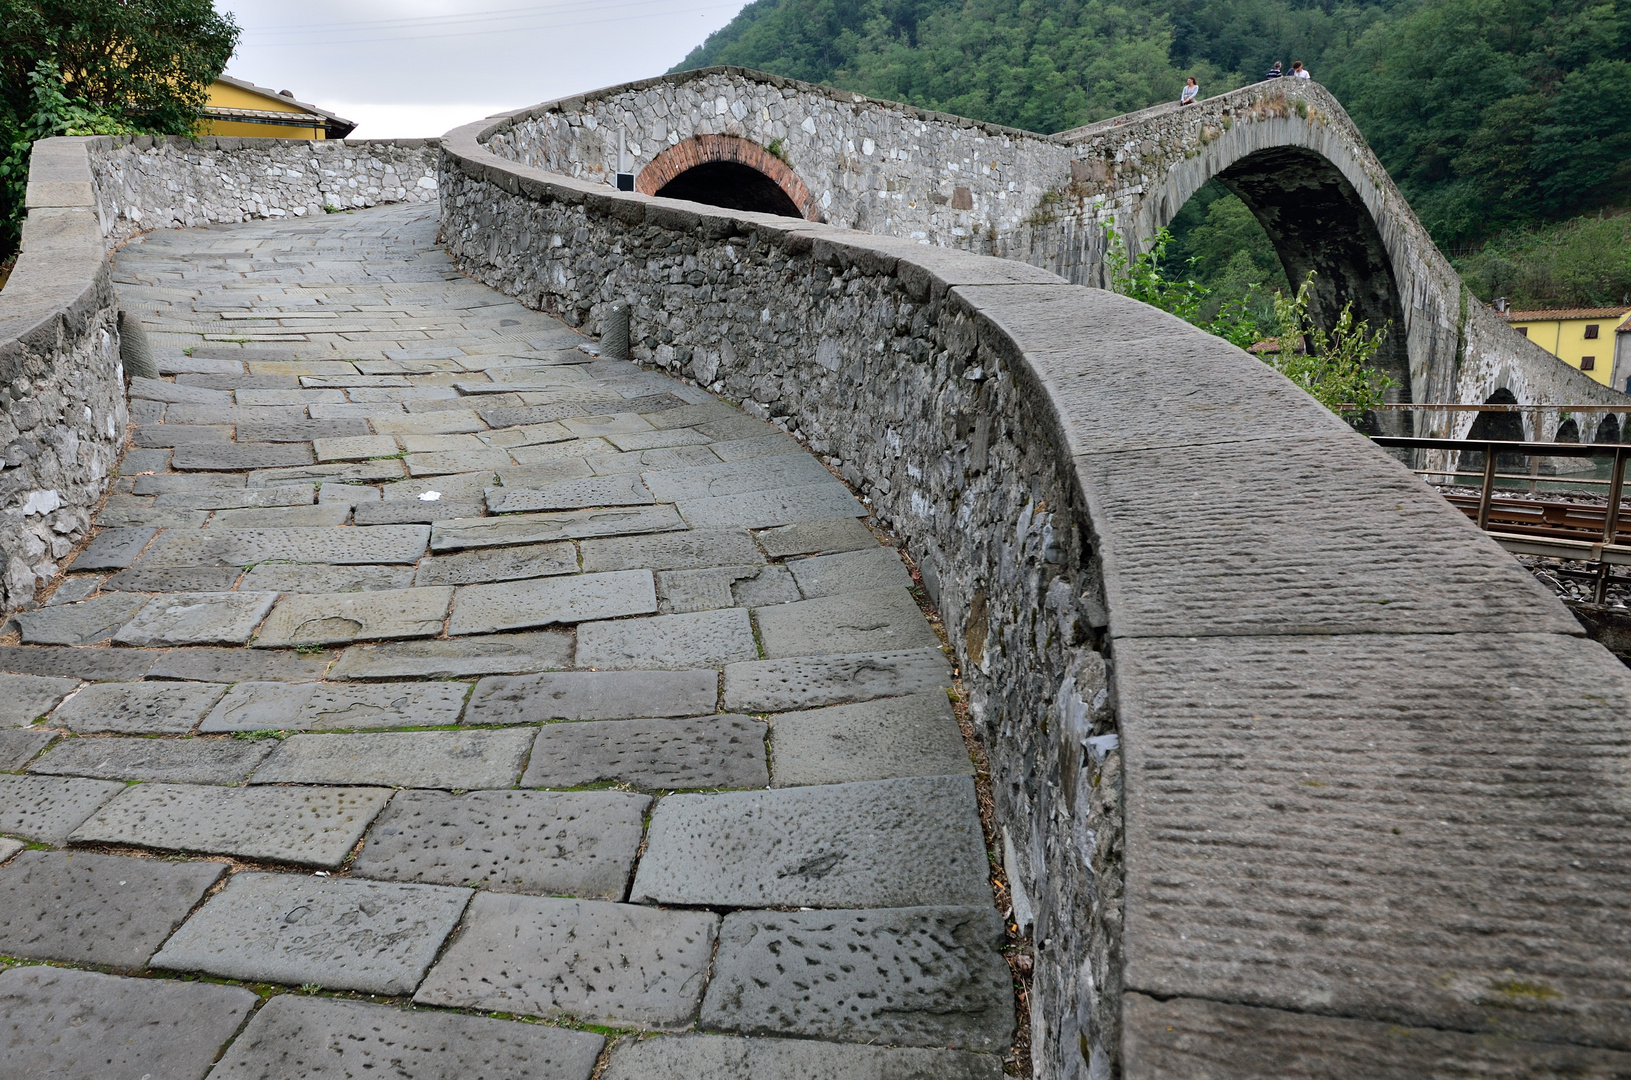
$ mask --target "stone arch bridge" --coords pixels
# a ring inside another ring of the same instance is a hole
[[[865,231],[1029,262],[1079,284],[1105,286],[1105,225],[1113,225],[1130,245],[1146,244],[1204,183],[1216,178],[1242,199],[1268,231],[1293,282],[1315,270],[1314,317],[1329,322],[1347,301],[1372,327],[1390,326],[1380,363],[1396,382],[1394,401],[1482,403],[1503,389],[1522,403],[1627,404],[1631,400],[1596,383],[1514,332],[1466,290],[1334,96],[1311,81],[1288,79],[1254,85],[1186,107],[1163,105],[1048,137],[742,69],[720,66],[630,83],[518,111],[487,144],[491,151],[520,163],[610,184],[620,165],[634,174],[637,190],[741,209],[768,209]],[[1430,418],[1424,435],[1465,436],[1473,413]],[[1528,435],[1549,440],[1556,431],[1539,429]]]

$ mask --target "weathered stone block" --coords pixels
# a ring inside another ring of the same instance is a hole
[[[353,869],[358,877],[481,887],[492,891],[574,896],[614,901],[622,899],[643,833],[643,815],[650,803],[648,796],[612,791],[554,792],[478,791],[463,795],[421,790],[399,792],[371,830]]]
[[[57,708],[50,721],[77,733],[184,734],[190,732],[226,691],[225,685],[208,683],[175,684],[145,683],[98,683],[87,686]]]
[[[391,795],[380,788],[235,788],[147,783],[130,788],[73,832],[76,842],[122,844],[166,850],[235,855],[246,858],[332,868],[339,866]],[[53,781],[83,785],[103,783],[98,781]]]
[[[26,851],[0,871],[0,955],[135,970],[140,969],[228,867],[219,863],[177,863],[76,852]]]
[[[642,568],[658,571],[761,564],[764,560],[746,530],[689,530],[675,533],[585,540],[582,544],[583,570],[588,573]]]
[[[35,841],[57,845],[65,843],[69,835],[101,806],[124,789],[122,784],[98,780],[0,775],[0,832]]]
[[[654,714],[665,716],[690,716],[714,712],[717,696],[718,674],[711,670],[666,672],[566,672],[481,679],[473,693],[464,719],[467,724],[522,724],[564,720],[626,719]]]
[[[443,886],[319,878],[281,874],[239,873],[182,927],[150,961],[156,969],[201,972],[226,978],[395,995],[409,993],[419,984],[441,945],[459,921],[471,891]]]
[[[254,643],[257,648],[285,648],[308,643],[343,643],[357,640],[440,636],[455,592],[451,587],[428,587],[361,593],[290,595],[276,605]]]
[[[577,666],[599,670],[685,668],[719,665],[758,657],[758,649],[746,608],[725,609],[581,624],[578,629]]]
[[[21,641],[25,644],[38,644],[80,646],[94,644],[111,638],[140,611],[147,601],[146,597],[123,593],[110,593],[80,603],[49,607],[33,611],[20,611],[13,616],[21,631]]]
[[[421,561],[414,578],[417,586],[458,585],[579,573],[577,551],[569,541],[544,544],[521,545],[514,547],[476,549],[443,556],[433,556]]]
[[[425,1010],[408,1010],[356,1001],[281,995],[272,998],[256,1015],[212,1072],[216,1080],[262,1080],[299,1075],[313,1079],[389,1075],[405,1080],[440,1080],[457,1077],[513,1077],[517,1080],[588,1080],[604,1042],[600,1035],[547,1026]]]
[[[80,686],[79,680],[20,674],[0,674],[0,727],[25,727],[53,710],[63,698]]]
[[[752,713],[782,711],[890,697],[950,687],[952,678],[950,665],[939,648],[750,662],[727,665],[724,670],[724,704],[727,709]]]
[[[414,997],[417,1003],[509,1012],[546,1017],[568,1017],[582,1022],[658,1028],[684,1027],[695,1015],[712,955],[719,917],[707,912],[661,911],[628,905],[479,893],[471,904],[465,930],[448,949]]]
[[[596,574],[575,575],[460,587],[454,597],[452,615],[447,626],[450,634],[461,635],[653,613],[658,609],[654,581],[649,570],[633,570]]]
[[[865,911],[783,912],[738,912],[727,916],[721,929],[719,955],[703,1007],[701,1022],[709,1028],[746,1034],[796,1036],[1004,1053],[1011,1047],[1014,1027],[1012,976],[1000,951],[1004,935],[999,915],[988,902],[976,907],[927,906]]]
[[[129,781],[151,781],[194,784],[240,784],[274,748],[273,744],[230,739],[167,739],[111,737],[65,739],[28,769],[30,773]]]
[[[891,651],[935,647],[940,641],[907,590],[895,588],[861,592],[847,592],[799,602],[754,609],[764,656],[771,659],[802,656]]]
[[[652,816],[647,843],[630,896],[636,902],[720,906],[898,907],[937,902],[979,906],[991,904],[983,840],[970,777],[927,777],[771,791],[669,796],[660,801]]]
[[[274,755],[251,777],[254,784],[314,783],[319,784],[354,783],[461,790],[512,787],[521,774],[523,760],[534,735],[531,731],[434,731],[376,734],[297,735],[285,740]]]
[[[687,719],[638,719],[548,724],[539,731],[521,786],[567,788],[602,783],[627,784],[645,790],[766,787],[768,781],[763,724],[753,718],[728,714]]]
[[[850,1045],[802,1039],[746,1038],[709,1035],[689,1035],[646,1039],[628,1038],[615,1045],[604,1078],[608,1080],[691,1080],[702,1076],[714,1080],[808,1080],[815,1077],[841,1077],[845,1080],[1000,1080],[1003,1060],[998,1056],[954,1051]]]
[[[336,679],[408,678],[448,679],[475,675],[514,674],[564,669],[572,666],[573,640],[568,632],[530,632],[441,641],[412,641],[373,645],[356,645],[348,648],[330,675]]]
[[[906,776],[973,774],[974,768],[946,694],[933,691],[899,698],[777,715],[771,720],[771,748],[776,766],[773,787],[854,782]]]
[[[175,593],[152,600],[113,638],[118,643],[135,646],[196,645],[223,643],[240,644],[246,643],[277,600],[277,594],[272,592],[232,592],[228,593]]]

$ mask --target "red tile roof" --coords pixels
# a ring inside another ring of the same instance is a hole
[[[1598,318],[1605,319],[1619,319],[1631,313],[1631,308],[1622,305],[1613,307],[1589,308],[1545,309],[1523,311],[1511,310],[1504,313],[1504,318],[1509,322],[1519,322],[1573,320]]]

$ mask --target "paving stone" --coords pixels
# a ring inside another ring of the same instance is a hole
[[[172,453],[171,466],[178,471],[231,471],[305,465],[313,462],[314,458],[309,444],[286,442],[243,442],[223,445],[188,445],[176,448]]]
[[[992,903],[983,840],[970,776],[943,776],[752,792],[670,796],[660,801],[651,819],[647,843],[630,896],[636,902],[718,906],[894,907],[936,902],[988,906]]]
[[[734,462],[785,455],[800,455],[808,453],[795,439],[781,433],[771,435],[739,439],[719,440],[710,443],[709,448],[721,461]]]
[[[241,568],[232,566],[204,566],[200,567],[167,567],[135,568],[122,571],[108,578],[101,586],[108,591],[177,593],[192,592],[215,593],[231,591],[242,573]]]
[[[259,999],[245,988],[210,983],[123,977],[93,972],[30,965],[0,973],[0,1047],[4,1047],[6,1074],[19,1078],[152,1078],[156,1080],[201,1080]]]
[[[365,460],[371,458],[396,456],[400,451],[394,438],[388,435],[363,435],[335,438],[321,438],[314,440],[313,445],[317,460],[321,462],[352,460]]]
[[[171,492],[155,496],[155,506],[186,509],[209,510],[295,506],[306,506],[314,503],[315,489],[311,483],[268,487],[243,487],[220,490],[186,491]]]
[[[1003,924],[988,900],[978,907],[929,906],[863,911],[736,912],[727,916],[720,932],[718,956],[700,1019],[709,1028],[746,1034],[794,1036],[1004,1053],[1013,1045],[1013,979],[1001,951]]]
[[[21,769],[57,737],[57,731],[20,728],[0,728],[0,771],[13,771]]]
[[[318,505],[230,509],[217,511],[209,524],[211,528],[276,528],[338,526],[346,524],[351,518],[351,507],[347,504],[330,502]]]
[[[320,439],[366,437],[370,435],[369,423],[361,418],[344,417],[311,419],[298,417],[279,421],[239,423],[236,430],[239,438],[246,442],[257,443],[306,443]]]
[[[682,719],[641,719],[553,723],[540,729],[522,787],[570,788],[603,783],[624,784],[647,790],[730,788],[764,788],[768,783],[765,747],[765,725],[749,717],[728,714]]]
[[[132,479],[132,492],[136,495],[150,495],[159,496],[185,492],[189,493],[241,491],[245,488],[246,479],[243,475],[229,474],[196,473],[184,474],[139,475]]]
[[[600,670],[687,668],[722,665],[730,662],[758,658],[758,649],[746,608],[727,608],[644,618],[582,623],[578,628],[576,666]]]
[[[339,389],[275,388],[261,389],[245,388],[234,395],[239,405],[254,406],[292,405],[325,403],[330,404],[343,403],[348,400],[343,390]]]
[[[465,717],[465,724],[517,724],[567,720],[624,719],[651,715],[686,716],[713,713],[717,694],[717,674],[710,670],[668,672],[564,672],[481,679],[473,693]]]
[[[682,500],[675,506],[690,527],[701,529],[740,527],[761,529],[803,521],[824,519],[846,515],[859,518],[867,516],[868,511],[840,482],[831,480],[823,483],[720,497]]]
[[[579,569],[576,548],[569,542],[526,545],[508,548],[485,548],[426,558],[420,563],[415,575],[416,585],[455,585],[512,580],[577,573]]]
[[[666,470],[716,464],[717,460],[709,446],[690,446],[663,448],[623,453],[613,452],[608,443],[606,451],[593,453],[584,459],[596,475],[609,476],[644,473],[650,470]],[[526,450],[519,447],[514,453],[518,460]]]
[[[174,593],[151,600],[113,639],[118,643],[135,646],[197,645],[224,643],[239,644],[246,643],[277,600],[277,592],[243,592],[217,593]]]
[[[405,678],[448,679],[478,675],[515,674],[566,669],[572,667],[573,639],[568,632],[531,632],[514,634],[498,634],[458,640],[409,641],[374,645],[356,645],[348,647],[330,675],[335,679],[358,679]]]
[[[914,1048],[891,1048],[788,1039],[767,1039],[689,1034],[648,1039],[625,1038],[614,1049],[602,1080],[750,1080],[814,1080],[837,1077],[846,1080],[1001,1080],[1003,1059],[994,1055]]]
[[[478,432],[486,430],[486,426],[473,410],[446,409],[431,412],[400,415],[376,415],[371,418],[374,429],[381,434],[448,434]]]
[[[907,590],[898,588],[841,594],[753,610],[766,659],[803,656],[903,650],[938,646],[939,640]]]
[[[245,576],[242,585],[243,589],[305,594],[369,592],[408,588],[412,584],[414,567],[410,565],[360,565],[340,566],[291,563],[261,563]]]
[[[50,781],[56,783],[95,784],[122,789],[123,793],[72,832],[75,842],[120,844],[166,850],[214,854],[330,868],[338,867],[391,796],[388,790],[364,787],[298,788],[249,788],[180,784],[145,783],[129,787],[88,780]]]
[[[468,690],[468,684],[450,682],[374,683],[363,684],[250,682],[234,686],[201,724],[200,733],[239,731],[327,731],[402,727],[426,727],[456,724]]]
[[[653,535],[584,540],[581,546],[583,567],[589,573],[641,568],[662,571],[697,569],[762,564],[764,560],[746,530],[694,530]]]
[[[161,508],[124,503],[123,499],[144,499],[148,497],[126,496],[113,496],[96,516],[97,525],[107,527],[142,527],[155,529],[178,528],[198,528],[204,525],[209,516],[209,512]]]
[[[274,997],[259,1011],[211,1073],[212,1080],[281,1080],[296,1076],[317,1080],[387,1075],[404,1080],[452,1080],[466,1077],[523,1080],[588,1080],[605,1040],[599,1035],[549,1026],[425,1010],[408,1010],[356,1001],[285,994]]]
[[[50,722],[78,733],[183,734],[190,732],[226,691],[225,685],[213,683],[108,683],[92,683],[60,705],[51,716]]]
[[[577,404],[568,402],[559,404],[501,407],[486,405],[478,410],[482,419],[494,429],[556,422],[568,416],[580,416],[584,413]]]
[[[339,565],[413,563],[424,555],[430,529],[422,524],[357,528],[210,529],[187,532],[166,532],[142,555],[141,566],[192,566],[215,565],[247,566],[270,561],[293,561]]]
[[[515,447],[565,441],[575,438],[570,431],[560,424],[552,422],[501,428],[482,433],[479,438],[487,445],[509,449]],[[585,465],[579,475],[590,475]]]
[[[232,739],[108,737],[65,739],[28,769],[35,774],[77,776],[100,779],[198,784],[240,784],[276,747],[270,742]]]
[[[232,394],[222,391],[182,385],[158,379],[139,377],[130,379],[128,391],[130,397],[157,401],[230,406],[233,401]]]
[[[254,784],[335,784],[354,783],[457,790],[512,787],[521,774],[522,764],[535,733],[525,730],[463,730],[357,734],[297,735],[284,741],[273,756],[251,777]]]
[[[77,852],[49,852],[27,851],[0,871],[0,955],[139,970],[228,868],[221,863],[179,863]]]
[[[240,648],[190,648],[167,651],[148,672],[148,678],[230,683],[253,681],[305,682],[320,679],[336,654],[326,651],[306,654],[262,651]]]
[[[514,466],[499,471],[499,481],[505,488],[531,488],[563,481],[591,477],[595,473],[581,456],[560,460],[537,464]],[[501,429],[495,436],[517,429]]]
[[[807,454],[774,457],[742,462],[716,463],[689,468],[652,471],[643,474],[646,486],[661,501],[670,502],[736,495],[826,484],[842,487],[820,462]]]
[[[140,678],[163,654],[158,651],[99,648],[35,647],[0,646],[0,670],[29,674],[77,678],[89,681],[132,681]]]
[[[683,1027],[695,1016],[711,958],[719,917],[707,912],[665,911],[603,902],[482,893],[472,899],[464,930],[446,951],[414,997],[416,1003],[575,1019],[586,1023],[663,1028]]]
[[[38,718],[50,713],[65,697],[80,686],[78,679],[72,679],[20,674],[0,674],[0,727],[25,727]]]
[[[19,853],[27,849],[26,843],[22,841],[8,838],[0,837],[0,864],[5,863]]]
[[[466,503],[484,504],[484,493],[493,483],[493,472],[486,471],[478,473],[458,474],[427,478],[409,479],[386,485],[381,489],[385,502],[411,502],[423,505],[428,504],[434,509]],[[453,513],[444,513],[443,518],[451,518]]]
[[[325,483],[317,492],[317,502],[321,504],[337,504],[354,508],[365,503],[378,503],[382,497],[380,487],[362,484],[341,483]]]
[[[733,567],[657,572],[656,580],[660,609],[664,614],[705,610],[734,606],[761,606],[797,601],[801,596],[790,573],[784,566],[749,565]]]
[[[712,442],[705,435],[687,428],[627,433],[614,433],[603,437],[620,451],[639,451],[684,446],[701,446]]]
[[[85,779],[0,775],[0,832],[29,840],[56,845],[63,845],[71,833],[103,804],[125,788],[122,783]]]
[[[690,428],[716,420],[733,419],[743,415],[740,411],[721,401],[714,399],[703,403],[683,405],[646,417],[655,429]]]
[[[648,796],[612,791],[558,792],[480,791],[459,795],[422,790],[399,792],[372,829],[352,869],[356,877],[482,887],[493,892],[516,892],[610,900],[622,900],[643,834],[643,816],[650,804]]]
[[[47,602],[48,607],[81,601],[93,595],[101,586],[102,580],[99,575],[68,576],[60,579],[58,585]]]
[[[429,587],[358,593],[291,595],[282,600],[272,612],[255,642],[256,647],[289,647],[309,643],[337,643],[368,639],[440,636],[454,591],[451,587]]]
[[[550,513],[506,515],[494,518],[454,519],[438,522],[432,527],[431,548],[437,551],[616,535],[663,532],[683,529],[687,526],[671,505],[622,509],[597,509]]]
[[[230,442],[232,432],[229,427],[170,424],[148,425],[144,424],[136,427],[132,434],[133,445],[143,448],[173,448],[181,445],[200,444],[222,444]]]
[[[153,968],[201,972],[227,978],[395,995],[409,993],[416,987],[460,917],[471,890],[441,886],[242,872],[180,928],[152,960]]]
[[[913,583],[909,572],[894,548],[875,545],[871,548],[792,560],[785,564],[805,598],[816,598],[845,593],[881,590],[910,589]]]
[[[166,471],[169,467],[172,451],[168,449],[132,449],[125,452],[114,471],[121,476],[134,476],[146,473],[157,473]],[[210,415],[206,412],[195,417],[182,415],[177,417],[177,423],[203,423],[226,422],[214,415]]]
[[[302,467],[254,470],[247,475],[250,486],[277,486],[302,481],[314,481],[327,483],[366,484],[398,481],[407,473],[398,459],[381,459],[358,463],[317,464]]]
[[[532,488],[505,487],[489,489],[486,495],[486,505],[492,513],[523,511],[559,510],[588,507],[644,505],[656,501],[635,474],[570,480]]]
[[[485,448],[481,450],[441,452],[405,455],[404,459],[409,475],[415,477],[437,476],[464,473],[481,470],[496,470],[511,464],[510,454],[495,448]]]
[[[841,783],[909,776],[973,774],[974,769],[946,693],[932,691],[898,698],[777,715],[771,721],[772,756],[775,763],[774,787]]]
[[[89,645],[109,639],[147,603],[146,597],[122,593],[113,593],[79,603],[15,613],[13,617],[20,627],[23,644]]]
[[[532,579],[460,587],[455,594],[447,632],[458,635],[570,623],[656,612],[657,602],[652,574],[644,569]]]
[[[778,429],[767,423],[737,412],[734,416],[723,416],[695,425],[709,438],[717,440],[727,440],[778,436],[787,437]]]
[[[397,499],[357,506],[355,517],[356,525],[367,525],[418,523],[429,524],[452,517],[465,518],[479,518],[486,513],[485,503],[477,501],[449,500],[426,501]]]

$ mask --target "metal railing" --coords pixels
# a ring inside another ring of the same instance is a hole
[[[1412,471],[1425,477],[1450,476],[1478,477],[1481,485],[1477,499],[1452,494],[1445,496],[1507,550],[1514,553],[1597,564],[1594,602],[1600,606],[1605,601],[1611,565],[1631,566],[1631,534],[1621,536],[1620,525],[1627,462],[1631,460],[1631,444],[1593,444],[1375,436],[1371,441],[1384,448],[1442,452],[1446,454],[1482,453],[1481,473],[1439,468],[1417,468]],[[1501,473],[1498,466],[1502,458],[1526,457],[1533,463],[1542,457],[1611,459],[1609,479],[1569,478],[1569,484],[1606,485],[1606,502],[1603,507],[1525,499],[1498,499],[1495,481],[1505,479],[1533,482],[1536,473]]]

